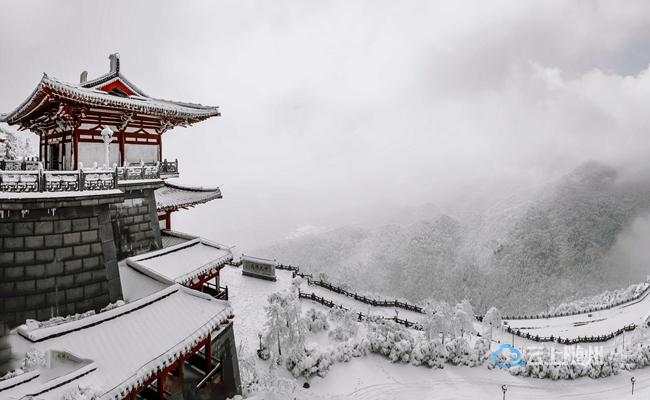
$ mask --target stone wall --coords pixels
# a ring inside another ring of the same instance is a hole
[[[100,308],[122,297],[113,232],[110,220],[109,204],[123,201],[123,193],[116,192],[99,196],[65,196],[36,199],[26,196],[20,199],[3,199],[0,203],[0,309],[9,328],[22,324],[27,318],[45,320],[53,316],[63,316]]]
[[[125,188],[125,200],[121,203],[111,204],[111,217],[118,260],[162,248],[162,244],[154,194],[154,189],[150,188],[142,189],[132,189]]]
[[[241,395],[242,391],[237,352],[232,322],[227,328],[222,331],[216,339],[213,339],[212,351],[214,356],[222,362],[222,384],[218,393],[225,398],[230,398],[238,394]]]

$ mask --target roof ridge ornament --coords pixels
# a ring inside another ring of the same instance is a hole
[[[116,52],[109,55],[110,65],[110,72],[119,74],[120,70],[120,57],[119,53]]]

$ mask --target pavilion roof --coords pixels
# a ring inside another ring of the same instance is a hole
[[[178,184],[165,181],[165,186],[155,190],[155,195],[158,212],[175,211],[181,208],[187,208],[213,200],[222,198],[222,194],[220,188],[212,188],[198,187]]]
[[[227,302],[215,299],[208,295],[175,284],[148,296],[101,313],[51,326],[30,327],[25,324],[8,337],[15,352],[22,352],[34,348],[42,352],[63,351],[79,357],[75,363],[66,363],[67,367],[57,369],[44,367],[5,381],[0,381],[0,398],[20,398],[32,394],[42,400],[61,399],[70,390],[76,387],[91,387],[99,392],[98,399],[122,399],[131,391],[138,388],[152,376],[185,355],[209,334],[225,327],[232,312]]]
[[[146,96],[141,90],[131,83],[118,72],[116,72],[82,84],[74,84],[61,81],[45,74],[31,95],[13,111],[6,114],[0,114],[0,122],[5,122],[9,124],[23,123],[39,117],[39,111],[43,111],[51,108],[52,102],[69,103],[73,105],[105,108],[120,111],[138,113],[160,117],[176,124],[189,124],[203,120],[210,117],[220,115],[218,107],[206,106],[199,104],[174,101],[154,98]],[[121,97],[102,90],[96,89],[101,85],[109,84],[111,80],[119,80],[134,92],[132,96]]]

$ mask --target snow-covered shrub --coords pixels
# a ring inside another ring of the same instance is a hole
[[[337,341],[346,341],[353,337],[357,334],[359,327],[359,322],[355,314],[350,311],[338,308],[334,308],[330,310],[330,319],[337,322],[337,326],[330,330],[329,335],[330,338]]]
[[[650,365],[650,347],[638,343],[630,346],[626,346],[621,356],[621,369],[628,370],[632,370],[646,367]]]
[[[314,308],[310,308],[306,313],[304,317],[306,326],[310,332],[315,333],[325,330],[329,330],[329,325],[326,313],[322,311],[316,310]]]
[[[66,392],[63,397],[63,400],[94,400],[100,397],[101,392],[91,387],[87,387],[83,388],[79,386],[76,386]]]
[[[412,335],[407,329],[400,325],[391,321],[383,321],[383,323],[373,323],[369,324],[368,340],[370,345],[370,350],[375,353],[382,354],[388,358],[393,362],[402,362],[406,363],[410,361],[414,343],[414,339]]]
[[[369,351],[370,345],[369,341],[364,338],[356,340],[352,340],[345,342],[341,343],[333,350],[332,354],[332,358],[338,362],[347,362],[351,359],[361,357],[367,355]]]
[[[421,339],[416,341],[412,352],[411,363],[416,366],[423,365],[433,368],[443,368],[448,356],[447,349],[442,343],[440,339],[429,340],[425,338],[419,338]]]
[[[482,365],[490,356],[490,341],[485,338],[479,338],[475,343],[472,352],[469,365],[471,367]]]
[[[460,337],[459,338],[455,338],[445,343],[447,354],[447,362],[453,365],[470,365],[472,358],[472,350],[468,342],[464,338]]]
[[[332,359],[330,353],[322,352],[316,349],[306,349],[303,351],[294,351],[287,357],[286,366],[295,378],[302,376],[306,378],[316,375],[323,377],[327,374],[332,363]]]
[[[579,359],[573,356],[566,356],[560,359],[554,356],[552,351],[542,351],[544,352],[527,353],[523,355],[521,360],[525,362],[525,365],[517,366],[509,369],[509,372],[513,375],[543,379],[562,380],[569,380],[587,376],[595,379],[618,374],[622,364],[620,355],[615,353],[608,353],[604,355],[591,355],[587,357]]]
[[[47,360],[45,354],[37,349],[31,349],[26,353],[23,361],[21,367],[24,371],[30,371],[35,369],[38,367],[42,367],[47,365]]]

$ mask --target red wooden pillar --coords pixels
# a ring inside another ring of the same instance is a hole
[[[165,218],[165,229],[170,230],[171,230],[171,213],[170,211],[166,211]]]
[[[184,360],[181,358],[179,361],[178,371],[178,375],[180,379],[181,384],[185,383],[184,382]]]
[[[123,131],[119,133],[119,138],[118,136],[119,142],[119,151],[120,155],[119,159],[119,163],[120,167],[125,165],[125,132]]]
[[[206,358],[206,372],[210,372],[212,369],[212,350],[211,335],[208,335],[207,340],[207,342],[205,346]]]
[[[47,138],[48,133],[46,131],[44,134],[44,167],[47,171],[48,167],[48,136]]]
[[[162,153],[162,134],[159,134],[158,137],[159,156],[159,160],[157,161],[161,161],[163,160]]]
[[[167,372],[163,370],[158,377],[158,383],[157,387],[158,395],[159,400],[163,400],[165,399],[164,395],[164,391],[166,376]]]
[[[79,139],[79,133],[78,129],[75,129],[72,136],[73,140],[74,163],[73,170],[77,170],[78,168],[78,159]]]

